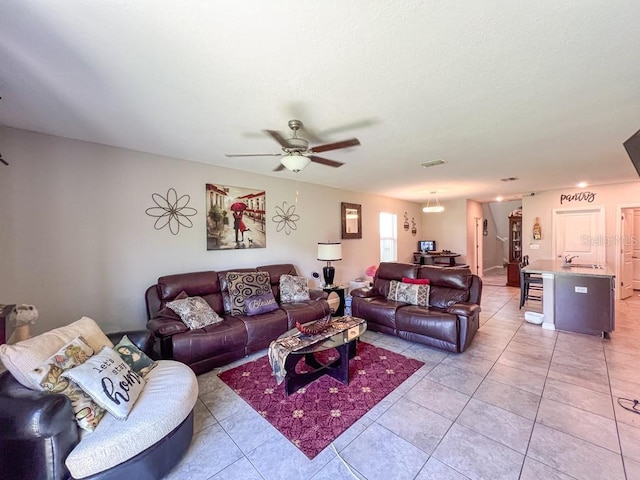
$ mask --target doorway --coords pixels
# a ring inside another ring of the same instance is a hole
[[[500,202],[488,202],[482,204],[483,219],[481,225],[483,261],[480,269],[484,284],[494,286],[506,286],[507,280],[507,266],[509,259],[509,214],[522,207],[522,200]]]
[[[635,204],[621,205],[617,206],[616,239],[615,250],[616,276],[615,280],[616,290],[616,299],[620,300],[631,297],[635,290],[640,290],[640,203]]]

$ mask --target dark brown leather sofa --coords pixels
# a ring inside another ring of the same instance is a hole
[[[157,283],[148,288],[145,295],[148,319],[147,328],[152,331],[159,342],[159,356],[164,359],[174,359],[189,365],[197,375],[223,365],[270,346],[270,342],[289,329],[294,328],[296,322],[304,323],[320,319],[331,313],[327,300],[327,294],[321,290],[310,290],[310,300],[305,302],[281,304],[279,287],[280,276],[284,274],[297,275],[295,267],[291,263],[220,271],[208,271],[162,276]],[[253,316],[225,314],[230,304],[226,274],[232,272],[248,272],[263,271],[269,273],[272,291],[281,308],[274,311]],[[183,291],[189,296],[201,296],[223,318],[222,322],[199,329],[189,330],[176,314],[164,306]]]
[[[482,287],[482,281],[467,268],[462,267],[443,267],[427,265],[421,266],[410,264],[388,262],[380,264],[371,288],[360,288],[352,291],[352,315],[366,319],[370,330],[385,333],[409,340],[455,352],[462,352],[469,346],[479,326],[479,318]],[[429,307],[417,306],[387,299],[392,279],[401,282],[403,277],[430,280]]]

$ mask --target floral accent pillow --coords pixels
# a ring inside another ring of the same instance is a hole
[[[137,373],[138,373],[144,377],[156,366],[156,362],[151,359],[142,351],[125,335],[114,348],[114,349],[125,362]]]
[[[112,349],[105,346],[101,351],[82,364],[64,372],[62,376],[73,381],[99,405],[120,420],[126,420],[136,401],[146,383],[143,377],[130,368],[120,356]]]
[[[390,283],[390,287],[387,299],[419,306],[429,306],[429,299],[430,285],[422,284],[412,284],[400,282],[393,280]]]
[[[179,315],[181,320],[192,330],[202,328],[206,326],[221,322],[223,320],[210,306],[202,297],[196,296],[192,297],[188,297],[184,299],[167,302],[165,305]]]
[[[308,278],[283,274],[280,278],[280,297],[282,303],[287,303],[302,302],[310,300],[308,284]]]
[[[271,292],[270,277],[267,272],[227,272],[228,291],[231,303],[231,315],[247,315],[245,304],[247,298]]]
[[[174,319],[180,319],[176,312],[169,308],[165,305],[157,314],[158,317],[164,317]],[[172,301],[181,300],[188,298],[188,296],[183,289]]]
[[[45,391],[65,395],[71,400],[72,408],[76,422],[80,428],[90,432],[94,430],[104,415],[105,410],[98,405],[74,382],[62,376],[64,372],[85,362],[93,355],[94,351],[80,335],[64,346],[57,352],[30,373],[31,378],[39,383]]]

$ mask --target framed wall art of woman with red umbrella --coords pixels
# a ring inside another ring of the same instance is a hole
[[[265,191],[237,187],[213,184],[206,184],[207,204],[207,250],[255,248],[266,248],[265,212]]]

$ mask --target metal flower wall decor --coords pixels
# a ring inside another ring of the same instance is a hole
[[[300,219],[299,215],[295,213],[295,205],[288,205],[287,202],[283,202],[282,207],[278,206],[275,207],[277,213],[272,217],[272,221],[277,224],[277,232],[284,230],[286,235],[290,235],[291,232],[297,229],[296,222]]]
[[[157,193],[152,193],[152,198],[156,206],[146,209],[146,215],[157,218],[154,225],[155,230],[159,230],[167,226],[173,235],[177,235],[181,226],[188,228],[193,227],[193,222],[188,218],[197,214],[197,209],[187,206],[190,200],[190,196],[186,194],[178,197],[175,188],[169,188],[165,197]]]

